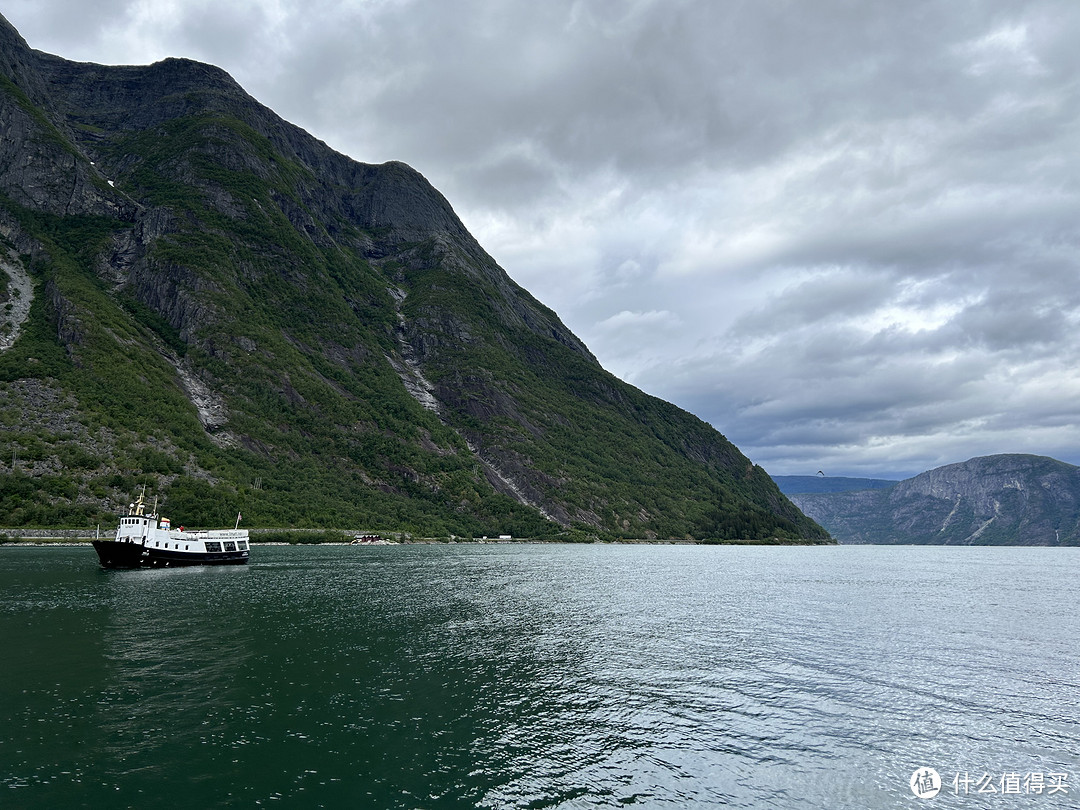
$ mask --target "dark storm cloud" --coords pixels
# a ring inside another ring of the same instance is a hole
[[[770,472],[905,473],[990,452],[1038,452],[1080,463],[1080,434],[1073,414],[1080,378],[1072,360],[1080,354],[1078,110],[1080,7],[1068,0],[883,3],[671,0],[352,0],[211,3],[188,0],[94,3],[14,0],[4,12],[34,46],[73,58],[116,63],[183,55],[222,65],[262,102],[360,161],[404,160],[426,173],[510,274],[557,311],[615,373],[710,420]]]

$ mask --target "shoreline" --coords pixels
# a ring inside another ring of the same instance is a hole
[[[564,535],[546,538],[498,536],[478,537],[445,536],[441,537],[415,537],[406,532],[398,531],[363,529],[279,528],[248,528],[250,545],[424,545],[545,544],[573,545],[588,544],[629,545],[729,545],[752,546],[826,546],[839,544],[813,540],[785,541],[773,538],[763,540],[723,541],[709,538],[695,539],[678,538],[668,539],[633,538],[606,539],[594,535],[590,540],[580,533],[574,533],[575,540]],[[101,528],[52,528],[0,527],[0,546],[43,546],[88,545],[95,539],[110,539],[114,536],[115,526],[106,531]],[[375,537],[377,541],[352,542],[353,538]]]
[[[840,544],[834,543],[806,542],[747,541],[656,540],[644,539],[595,540],[589,542],[525,538],[508,540],[490,540],[456,538],[452,540],[436,538],[411,538],[407,540],[379,542],[294,542],[249,540],[250,546],[338,546],[347,547],[427,545],[621,545],[712,546],[835,546]],[[0,547],[77,547],[90,546],[95,538],[91,536],[59,537],[37,535],[29,537],[3,537],[0,541]]]

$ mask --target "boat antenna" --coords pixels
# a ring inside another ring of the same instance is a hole
[[[242,513],[238,512],[236,522],[234,528],[234,529],[238,529],[238,526],[241,518],[241,514]]]

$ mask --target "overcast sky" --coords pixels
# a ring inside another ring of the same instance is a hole
[[[1080,465],[1080,46],[1080,4],[1074,0],[889,2],[858,0],[297,0],[5,0],[2,12],[32,47],[79,61],[137,65],[179,55],[219,65],[274,111],[361,162],[401,160],[415,167],[446,195],[469,229],[515,280],[556,311],[610,371],[650,393],[674,402],[710,422],[771,473],[905,477],[940,465],[1001,452],[1038,453]]]

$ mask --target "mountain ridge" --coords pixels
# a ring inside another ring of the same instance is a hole
[[[803,516],[766,476],[710,425],[613,377],[552,311],[514,282],[469,234],[447,200],[415,170],[400,162],[369,166],[342,155],[261,105],[221,69],[177,58],[145,66],[98,66],[35,51],[0,17],[0,211],[5,299],[27,308],[17,283],[23,273],[34,289],[25,322],[3,327],[14,340],[0,355],[1,418],[12,437],[13,460],[0,481],[0,525],[47,525],[99,519],[143,482],[160,487],[167,507],[190,524],[230,522],[240,507],[253,525],[382,526],[424,533],[535,536],[558,533],[654,538],[826,540],[824,531]]]
[[[789,496],[804,512],[824,526],[841,543],[975,545],[1013,545],[1080,546],[1080,468],[1048,457],[1024,454],[1001,454],[976,458],[930,470],[887,488],[846,492],[793,494]]]

